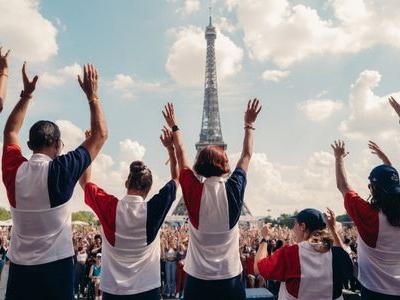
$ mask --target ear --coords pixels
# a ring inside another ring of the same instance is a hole
[[[299,228],[300,226],[301,231],[305,232],[306,231],[306,227],[305,223],[299,223]]]
[[[125,182],[125,186],[127,190],[129,188],[129,184],[127,179]]]
[[[31,144],[28,140],[27,144],[28,148],[33,151],[32,146],[31,148]]]

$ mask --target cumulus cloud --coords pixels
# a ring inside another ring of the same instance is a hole
[[[379,84],[381,80],[381,75],[378,71],[370,70],[364,70],[359,76],[355,83],[351,85],[351,90],[348,101],[350,108],[350,112],[348,116],[341,124],[339,128],[344,135],[350,138],[354,138],[367,139],[376,136],[380,136],[386,139],[392,139],[397,136],[398,129],[394,126],[395,120],[395,114],[388,103],[388,97],[393,96],[397,97],[400,96],[400,92],[396,91],[387,95],[380,96],[375,94],[374,90]]]
[[[281,79],[286,77],[289,76],[290,72],[291,71],[284,70],[286,71],[280,70],[267,70],[263,72],[261,78],[267,81],[279,82]]]
[[[398,8],[398,2],[391,0],[375,0],[371,1],[359,0],[350,1],[342,0],[331,0],[326,3],[332,9],[334,16],[323,18],[315,8],[302,4],[295,4],[286,0],[245,0],[241,1],[227,0],[228,9],[235,9],[240,26],[244,33],[244,41],[248,49],[251,58],[260,61],[271,61],[284,68],[294,63],[316,55],[332,54],[355,53],[378,44],[389,45],[400,48],[400,20],[395,16]]]
[[[198,0],[185,0],[182,7],[179,8],[175,11],[178,13],[182,15],[183,16],[188,16],[192,14],[200,9],[200,1]]]
[[[132,76],[123,74],[117,74],[111,83],[112,88],[116,91],[121,93],[123,99],[135,99],[135,92],[140,91],[153,91],[161,86],[161,84],[157,82],[145,82],[136,80]]]
[[[12,55],[21,59],[34,62],[39,62],[44,61],[57,54],[58,48],[56,39],[57,35],[57,29],[52,23],[41,14],[38,0],[15,0],[11,1],[5,0],[0,0],[0,30],[1,42],[4,47],[12,49]]]
[[[326,99],[310,99],[305,101],[298,104],[297,106],[298,110],[305,114],[310,121],[317,122],[324,121],[337,111],[343,109],[343,102]]]
[[[193,26],[189,26],[168,31],[173,35],[175,40],[170,48],[166,64],[166,70],[175,81],[184,85],[198,85],[204,82],[204,74],[206,54],[206,42],[204,38],[204,30],[198,27]],[[243,50],[239,47],[228,37],[221,32],[217,32],[216,46],[216,52],[217,74],[219,80],[223,80],[228,77],[236,74],[241,70],[242,66]]]
[[[52,88],[60,86],[64,84],[68,79],[72,79],[76,80],[77,76],[77,75],[82,73],[82,69],[81,66],[76,63],[74,63],[74,64],[66,66],[60,69],[53,73],[45,72],[40,75],[40,85],[46,88]]]

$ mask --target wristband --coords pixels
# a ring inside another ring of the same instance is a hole
[[[177,125],[173,125],[175,126],[172,126],[172,132],[175,132],[179,130],[179,127]]]
[[[0,72],[0,76],[4,76],[8,78],[10,76],[6,73],[2,72]]]
[[[245,125],[244,128],[244,129],[248,129],[255,130],[255,128],[249,125]]]
[[[87,102],[90,104],[100,100],[98,97],[93,97],[93,99],[91,99]]]
[[[260,241],[260,245],[262,243],[268,243],[268,242],[265,238],[261,238],[263,239]]]

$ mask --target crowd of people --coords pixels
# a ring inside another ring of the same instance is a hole
[[[52,299],[69,300],[90,288],[95,299],[160,299],[161,291],[169,297],[177,295],[189,300],[212,299],[242,300],[246,298],[245,286],[267,286],[276,292],[280,300],[307,299],[343,299],[343,286],[354,280],[354,260],[349,253],[356,253],[358,281],[352,284],[360,286],[362,299],[400,299],[400,182],[398,173],[382,150],[373,141],[368,144],[373,153],[382,159],[383,164],[373,168],[366,183],[371,193],[370,199],[363,200],[351,186],[346,176],[345,163],[348,152],[342,139],[331,144],[336,161],[335,168],[337,187],[343,198],[344,207],[354,222],[358,235],[356,249],[351,237],[341,237],[337,227],[334,212],[328,209],[325,213],[313,208],[305,208],[293,217],[294,225],[290,230],[265,224],[259,231],[241,230],[239,223],[245,195],[249,165],[252,156],[255,125],[262,108],[260,99],[248,100],[241,127],[244,131],[241,155],[232,170],[224,148],[217,145],[207,145],[200,150],[193,164],[189,160],[183,140],[184,132],[180,127],[173,103],[168,103],[162,111],[165,123],[160,140],[169,156],[170,178],[156,194],[148,198],[153,182],[152,172],[143,161],[133,161],[129,167],[129,175],[123,184],[127,194],[119,199],[92,181],[91,166],[108,138],[108,131],[98,91],[99,73],[91,63],[83,66],[83,77],[78,76],[78,83],[86,97],[90,113],[90,127],[75,150],[62,154],[63,144],[59,127],[53,121],[39,120],[30,127],[27,144],[32,153],[29,159],[22,154],[19,134],[39,80],[39,76],[29,77],[25,62],[22,67],[23,90],[5,125],[3,138],[2,179],[7,192],[13,223],[6,257],[10,261],[6,295],[6,300],[37,299]],[[71,229],[71,198],[78,183],[84,192],[84,202],[97,216],[101,225],[101,235],[92,231],[73,233]],[[161,228],[175,199],[178,187],[182,190],[183,198],[188,214],[188,221],[181,229]],[[0,102],[3,107],[6,96],[9,51],[3,55],[0,47]],[[389,102],[400,118],[400,104],[391,96]]]

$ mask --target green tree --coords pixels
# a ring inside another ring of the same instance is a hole
[[[0,207],[0,220],[2,221],[6,220],[11,219],[11,215],[10,211],[9,211],[6,209],[2,207]]]
[[[78,211],[72,213],[72,221],[81,221],[86,222],[92,225],[98,225],[98,221],[93,213],[89,211]]]

